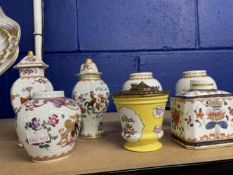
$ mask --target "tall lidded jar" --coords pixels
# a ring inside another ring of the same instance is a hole
[[[35,56],[34,56],[32,51],[29,51],[27,56],[22,59],[14,68],[19,69],[20,77],[13,84],[11,88],[10,97],[11,95],[11,103],[15,113],[19,110],[20,106],[31,99],[34,92],[53,91],[53,87],[49,80],[45,77],[44,76],[45,69],[49,66],[48,65],[44,63],[41,59],[39,59]]]
[[[107,85],[101,78],[102,73],[98,71],[98,69],[95,63],[89,58],[88,57],[82,65],[81,64],[80,73],[76,75],[80,76],[80,80],[75,86],[73,90],[72,96],[73,98],[81,108],[82,115],[81,132],[81,136],[85,138],[98,138],[103,136],[104,135],[103,124],[103,115],[107,110],[107,109],[109,102],[109,93],[110,95],[109,89]]]

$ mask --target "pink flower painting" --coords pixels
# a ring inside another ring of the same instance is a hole
[[[48,123],[52,126],[55,127],[56,125],[57,123],[58,125],[59,120],[57,115],[53,114],[55,115],[50,116],[49,119]]]

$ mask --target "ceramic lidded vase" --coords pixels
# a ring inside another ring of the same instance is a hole
[[[33,94],[32,100],[29,101],[23,104],[17,113],[16,130],[20,141],[23,145],[28,154],[32,159],[34,161],[50,161],[62,158],[67,156],[72,150],[74,148],[76,139],[79,133],[80,124],[81,116],[81,112],[79,107],[72,99],[64,98],[64,91],[52,91],[50,92],[37,92]]]
[[[233,125],[232,121],[233,115],[233,94],[223,91],[215,89],[215,84],[204,80],[191,80],[191,89],[183,92],[171,98],[171,110],[172,114],[171,125],[172,138],[177,142],[186,148],[191,149],[201,149],[226,146],[233,145]]]
[[[10,97],[11,95],[11,103],[15,113],[18,111],[21,105],[31,99],[34,92],[49,91],[53,91],[53,87],[49,80],[45,77],[44,76],[45,70],[48,66],[40,59],[39,59],[35,56],[34,56],[32,51],[29,51],[27,56],[22,59],[14,68],[19,69],[20,77],[13,84],[11,88]]]
[[[168,98],[168,92],[163,91],[159,91],[157,88],[149,86],[142,82],[138,84],[131,84],[131,90],[121,92],[113,95],[114,102],[116,105],[121,120],[122,130],[121,134],[123,138],[127,141],[124,145],[124,148],[131,151],[142,152],[154,151],[160,149],[163,145],[158,141],[163,135],[162,125],[164,116],[165,108]]]
[[[131,84],[138,84],[142,82],[142,81],[149,86],[154,87],[155,87],[159,90],[162,90],[162,86],[161,86],[160,82],[153,77],[153,73],[151,72],[142,72],[138,73],[131,73],[130,76],[129,80],[126,81],[123,85],[122,89],[123,91],[128,90],[130,90],[131,86]]]
[[[80,77],[80,81],[78,81],[73,90],[72,94],[73,98],[77,103],[80,106],[82,114],[81,136],[85,138],[97,138],[102,137],[104,133],[103,126],[103,116],[107,109],[109,102],[109,90],[107,84],[99,77],[103,74],[99,72],[97,67],[96,64],[91,60],[93,59],[88,58],[81,66],[79,74],[76,74]]]
[[[207,74],[206,70],[192,70],[190,71],[186,71],[182,73],[182,78],[179,79],[176,85],[176,94],[178,94],[182,92],[183,91],[190,90],[190,81],[193,80],[203,80],[209,83],[213,83],[214,84],[214,88],[218,89],[217,88],[217,86],[215,81],[214,80],[214,79],[207,75]]]

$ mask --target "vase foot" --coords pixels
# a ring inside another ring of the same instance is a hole
[[[158,142],[153,142],[145,144],[142,143],[144,142],[127,142],[122,146],[126,149],[130,151],[139,152],[147,152],[154,151],[158,150],[162,148],[162,144],[161,143],[157,141]]]
[[[47,157],[33,157],[29,155],[31,158],[33,162],[39,162],[43,163],[43,162],[45,163],[50,162],[54,162],[67,158],[69,156],[70,156],[71,151],[66,152],[68,153],[64,153],[58,156],[56,155],[49,157],[45,156]]]
[[[94,139],[101,138],[105,137],[105,134],[103,133],[101,134],[96,134],[90,135],[92,134],[86,135],[82,135],[81,133],[80,137],[83,139]]]
[[[19,141],[17,143],[18,148],[24,148],[23,144]]]

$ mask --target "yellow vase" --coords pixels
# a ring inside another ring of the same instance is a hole
[[[121,134],[123,138],[127,141],[124,145],[124,148],[131,151],[142,152],[154,151],[160,149],[163,145],[158,141],[163,135],[162,125],[166,103],[168,99],[168,93],[162,92],[155,94],[141,94],[143,95],[136,94],[126,95],[118,94],[114,95],[114,101],[116,105],[120,116],[122,128],[122,132]]]

